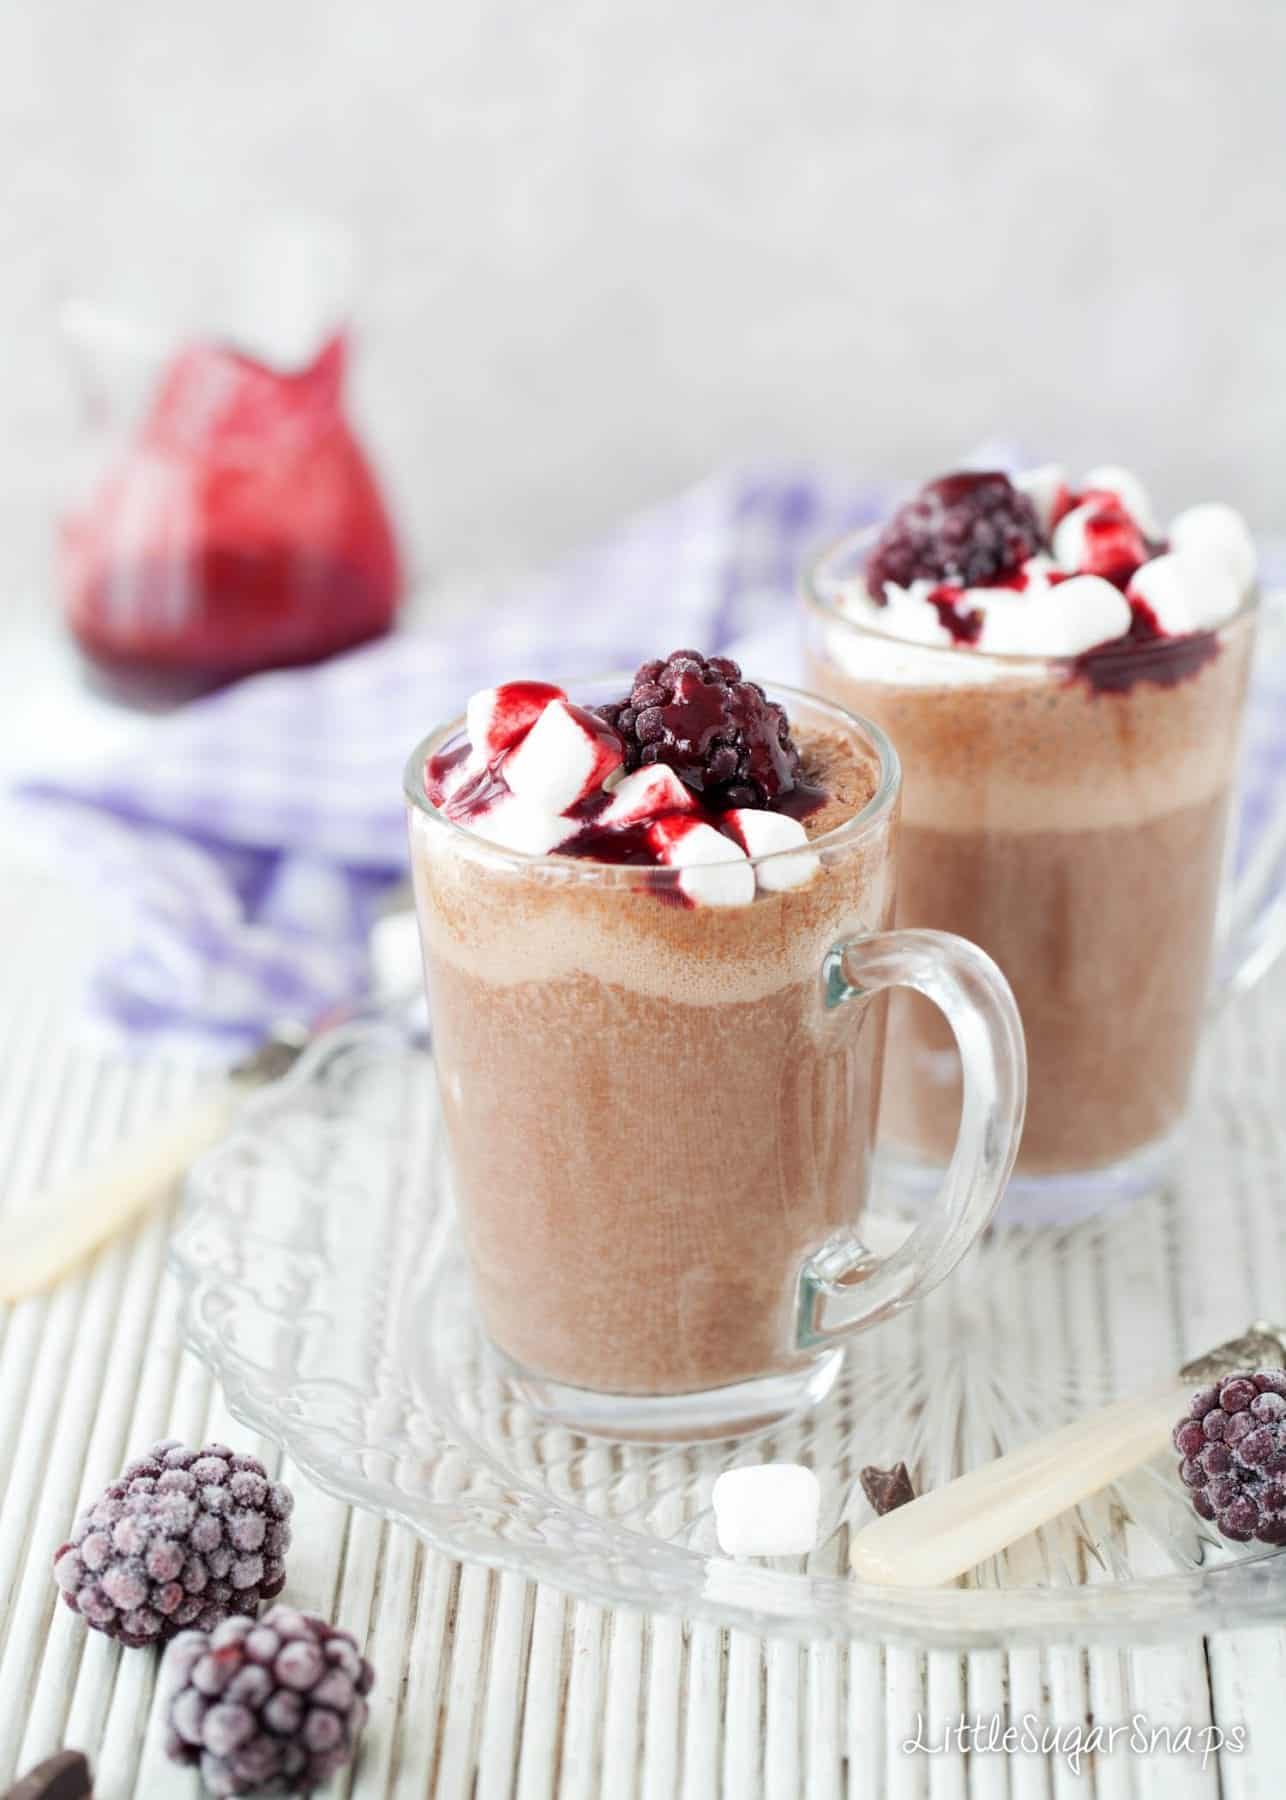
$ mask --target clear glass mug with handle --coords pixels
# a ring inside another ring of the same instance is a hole
[[[879,729],[806,694],[772,688],[804,743],[826,743],[860,781],[866,804],[812,842],[802,872],[797,851],[755,858],[747,904],[685,905],[679,870],[504,851],[448,820],[427,797],[425,763],[462,745],[460,720],[416,748],[405,771],[412,863],[457,1216],[482,1327],[525,1398],[545,1414],[585,1430],[654,1438],[724,1435],[794,1411],[826,1393],[849,1334],[903,1308],[948,1274],[990,1220],[1015,1157],[1025,1098],[1025,1055],[1013,997],[992,961],[950,934],[890,930],[897,864],[900,772],[896,753]],[[936,1205],[892,1255],[879,1259],[860,1241],[884,1049],[885,992],[908,986],[940,1009],[965,1068],[958,1132]],[[588,706],[614,697],[628,684],[620,679],[573,691]]]
[[[1004,1215],[1035,1224],[1087,1215],[1157,1187],[1173,1168],[1210,1001],[1249,983],[1277,954],[1285,929],[1286,830],[1268,825],[1235,883],[1229,825],[1236,793],[1252,656],[1265,607],[1255,592],[1218,630],[1095,655],[1092,679],[1082,658],[1007,655],[902,642],[871,628],[845,608],[878,531],[858,530],[821,554],[803,577],[807,667],[817,690],[876,719],[898,744],[906,768],[898,924],[960,931],[993,955],[1014,988],[1026,1034],[1031,1080],[1025,1133]],[[892,1004],[881,1140],[881,1163],[904,1192],[927,1192],[948,1152],[960,1079],[952,1044],[925,1008],[898,1000]]]

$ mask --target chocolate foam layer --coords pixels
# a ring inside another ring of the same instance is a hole
[[[636,992],[699,1006],[758,999],[817,974],[826,953],[838,938],[887,925],[894,897],[888,845],[896,808],[851,836],[843,829],[873,798],[879,777],[874,755],[853,735],[797,717],[794,723],[805,779],[825,789],[828,799],[802,821],[821,865],[805,887],[760,895],[747,905],[717,908],[679,904],[670,871],[615,867],[566,858],[525,859],[497,851],[483,840],[416,809],[412,812],[412,865],[426,952],[493,984],[536,983],[583,974]]]
[[[1138,823],[1205,800],[1226,788],[1234,777],[1239,749],[1239,724],[1253,643],[1254,615],[1247,612],[1219,631],[1216,654],[1171,687],[1140,680],[1126,692],[1098,691],[1066,663],[991,658],[952,651],[927,653],[833,622],[814,634],[809,653],[810,685],[882,726],[897,747],[904,774],[903,813],[908,822],[944,831],[1078,831]]]

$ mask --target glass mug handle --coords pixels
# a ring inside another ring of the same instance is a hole
[[[866,1249],[850,1231],[837,1234],[805,1264],[798,1283],[797,1337],[800,1347],[814,1347],[889,1317],[944,1280],[991,1219],[1013,1165],[1021,1132],[1026,1098],[1026,1049],[1013,994],[996,964],[980,948],[950,933],[915,929],[860,936],[835,945],[822,965],[826,1008],[867,1001],[886,989],[905,986],[937,1004],[956,1038],[962,1069],[962,1106],[957,1141],[933,1209],[893,1253],[882,1259]]]
[[[1265,974],[1286,946],[1286,783],[1281,772],[1286,763],[1286,734],[1278,724],[1286,709],[1286,589],[1262,596],[1260,632],[1252,675],[1252,695],[1257,676],[1268,690],[1254,710],[1260,719],[1270,721],[1277,734],[1262,754],[1280,766],[1266,816],[1242,871],[1225,899],[1212,999],[1214,1008],[1251,988]]]

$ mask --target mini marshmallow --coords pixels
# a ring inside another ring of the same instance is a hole
[[[1132,609],[1118,588],[1098,575],[1080,575],[1034,592],[1004,593],[998,589],[989,598],[979,590],[984,622],[977,647],[993,654],[1044,656],[1074,656],[1098,644],[1124,635],[1130,629]]]
[[[1091,499],[1072,509],[1055,526],[1052,542],[1054,557],[1061,568],[1069,572],[1107,576],[1123,572],[1143,561],[1148,552],[1140,529],[1128,516],[1123,506],[1113,506],[1108,501]]]
[[[1162,631],[1171,636],[1214,628],[1233,615],[1241,605],[1242,591],[1231,570],[1222,560],[1188,550],[1166,553],[1144,564],[1131,579],[1128,597],[1142,600],[1153,613]]]
[[[1044,609],[1056,626],[1057,641],[1053,647],[1053,654],[1077,655],[1101,643],[1124,636],[1130,628],[1132,616],[1128,602],[1115,585],[1095,573],[1074,577],[1048,590]]]
[[[1065,469],[1060,465],[1048,464],[1029,470],[1019,472],[1012,477],[1013,486],[1025,495],[1032,503],[1041,532],[1046,538],[1050,534],[1055,514],[1065,502],[1068,491]]]
[[[512,793],[547,814],[563,814],[599,786],[623,760],[623,747],[617,734],[605,721],[560,697],[545,705],[536,722],[504,759],[503,775]]]
[[[594,822],[597,826],[617,828],[644,822],[662,815],[692,813],[700,809],[694,794],[667,764],[656,764],[640,768],[624,778],[614,787],[610,803]]]
[[[1243,518],[1233,507],[1221,502],[1208,502],[1192,506],[1180,512],[1170,523],[1169,539],[1172,550],[1202,554],[1223,563],[1235,581],[1242,596],[1249,590],[1256,578],[1257,556],[1253,539]]]
[[[553,814],[525,799],[511,794],[503,797],[470,822],[470,828],[481,838],[502,848],[536,856],[548,854],[573,835],[577,828],[576,821]]]
[[[713,906],[732,906],[752,903],[755,895],[755,873],[739,844],[704,822],[680,816],[660,818],[650,829],[651,843],[665,864],[680,868],[679,888],[693,902]]]
[[[553,685],[531,681],[515,681],[477,692],[468,702],[466,712],[467,731],[472,749],[472,760],[490,763],[524,737],[552,701],[565,698],[563,690]]]
[[[802,823],[786,814],[751,808],[729,810],[724,816],[750,857],[768,856],[771,860],[758,864],[754,870],[759,890],[772,892],[804,887],[821,868],[819,857],[808,848],[808,835]],[[799,854],[778,855],[773,853],[795,851]]]
[[[808,1554],[817,1547],[821,1496],[817,1477],[809,1467],[788,1463],[772,1463],[723,1471],[714,1484],[712,1499],[718,1545],[725,1555],[783,1556]]]
[[[920,579],[906,589],[892,582],[885,582],[886,605],[878,610],[877,627],[883,632],[902,641],[934,647],[950,647],[955,641],[927,597],[939,584]]]
[[[1081,490],[1108,493],[1114,497],[1149,539],[1156,541],[1162,534],[1146,490],[1135,472],[1121,466],[1103,465],[1093,469],[1086,474],[1081,484]]]

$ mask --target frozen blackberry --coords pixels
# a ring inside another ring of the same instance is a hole
[[[367,1698],[375,1676],[351,1635],[315,1617],[278,1604],[256,1623],[243,1617],[228,1618],[212,1632],[193,1630],[180,1633],[168,1651],[165,1668],[170,1687],[166,1749],[173,1761],[199,1766],[203,1784],[213,1796],[233,1796],[257,1792],[304,1793],[324,1782],[351,1759],[368,1714]]]
[[[1173,1441],[1182,1458],[1179,1472],[1197,1512],[1229,1539],[1242,1542],[1254,1539],[1273,1545],[1286,1545],[1286,1371],[1279,1369],[1234,1373],[1195,1394],[1189,1410],[1174,1428]]]
[[[1033,504],[1000,472],[965,472],[954,473],[928,484],[888,520],[867,561],[867,589],[876,601],[884,604],[886,581],[905,588],[918,578],[967,588],[994,585],[1017,573],[1024,561],[1041,548],[1041,532]]]
[[[261,1461],[213,1442],[195,1450],[166,1439],[130,1465],[78,1519],[72,1537],[54,1555],[53,1572],[66,1604],[91,1626],[134,1648],[162,1642],[189,1625],[208,1630],[233,1614],[256,1615],[261,1601],[277,1596],[284,1585],[293,1496],[283,1484],[271,1482]]]
[[[714,809],[770,807],[795,787],[800,758],[783,708],[768,699],[760,685],[744,680],[739,665],[730,658],[683,650],[643,664],[635,675],[630,693],[623,701],[598,709],[624,740],[626,771],[664,762]]]

